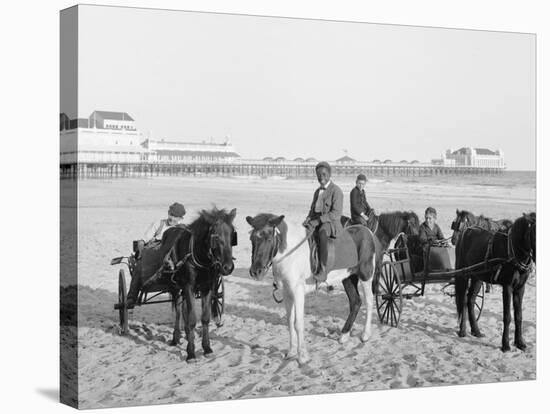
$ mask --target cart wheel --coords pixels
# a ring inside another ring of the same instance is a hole
[[[482,283],[481,287],[476,297],[475,302],[474,315],[475,313],[476,320],[480,320],[479,319],[481,315],[484,304],[485,288],[485,284]]]
[[[392,262],[384,262],[382,265],[379,277],[377,279],[377,285],[375,289],[377,310],[380,322],[397,328],[402,310],[401,282],[399,276]]]
[[[126,335],[128,332],[128,318],[127,297],[126,282],[124,269],[120,269],[119,274],[119,285],[118,298],[119,302],[118,306],[120,323],[121,333],[122,335]]]
[[[224,300],[224,281],[222,276],[219,276],[216,281],[215,289],[212,295],[212,314],[217,327],[223,326]]]

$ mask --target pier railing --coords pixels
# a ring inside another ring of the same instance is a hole
[[[277,176],[295,178],[315,178],[314,167],[317,163],[313,161],[284,161],[246,160],[240,159],[231,162],[223,161],[200,161],[170,162],[166,161],[120,162],[106,162],[102,163],[84,162],[60,165],[60,178],[79,178],[77,179],[100,178],[148,177],[159,176],[245,176],[268,177]],[[403,176],[462,175],[467,174],[498,174],[503,172],[504,168],[477,167],[465,166],[451,166],[415,163],[378,163],[357,162],[353,163],[331,163],[333,175],[340,176],[351,176],[363,173],[370,177]]]

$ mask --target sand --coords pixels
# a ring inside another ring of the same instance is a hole
[[[295,223],[305,217],[316,182],[295,180],[178,178],[165,177],[149,179],[125,179],[109,181],[83,181],[79,183],[79,233],[78,237],[79,269],[79,402],[82,408],[275,396],[534,379],[536,374],[535,276],[529,280],[524,299],[524,337],[529,346],[526,352],[515,350],[505,354],[499,350],[502,327],[501,289],[496,287],[487,295],[480,326],[486,338],[456,337],[456,313],[453,300],[441,292],[441,285],[430,285],[424,297],[405,300],[399,328],[390,328],[375,321],[372,339],[363,344],[358,338],[365,313],[360,313],[349,342],[341,346],[337,340],[347,314],[348,301],[340,286],[330,293],[318,292],[306,297],[305,331],[311,362],[301,366],[294,360],[283,360],[288,341],[283,305],[276,304],[271,297],[271,276],[262,282],[252,281],[247,272],[250,260],[250,245],[245,217],[262,211],[283,214]],[[219,207],[238,208],[236,223],[240,244],[234,251],[236,266],[235,273],[225,279],[226,307],[223,327],[210,329],[214,356],[204,357],[197,337],[197,362],[185,363],[185,340],[177,347],[170,346],[173,315],[169,304],[145,306],[130,312],[130,334],[124,337],[119,335],[118,314],[112,309],[116,300],[118,266],[109,266],[110,258],[130,253],[132,240],[140,238],[150,222],[162,218],[173,201],[184,202],[188,211],[187,221],[191,221],[200,208],[208,208],[214,203]],[[410,208],[420,215],[429,204],[439,211],[439,224],[447,237],[451,234],[450,225],[457,207],[497,218],[514,218],[525,212],[535,210],[535,189],[510,186],[470,185],[453,182],[441,185],[420,180],[394,182],[376,181],[367,183],[368,201],[379,212]],[[353,186],[353,180],[336,179],[346,195]],[[349,199],[345,196],[344,212],[349,212]],[[62,248],[70,248],[68,239]]]

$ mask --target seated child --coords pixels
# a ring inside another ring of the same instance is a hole
[[[432,207],[428,207],[425,211],[425,222],[420,225],[419,231],[419,235],[420,241],[424,247],[432,244],[437,241],[444,239],[444,236],[440,228],[436,222],[437,216],[436,210]]]

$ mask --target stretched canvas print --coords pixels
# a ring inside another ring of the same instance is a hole
[[[82,408],[205,401],[525,380],[536,378],[535,35],[529,34],[131,8],[79,5],[61,11],[60,171],[61,207],[61,396],[63,403]]]

